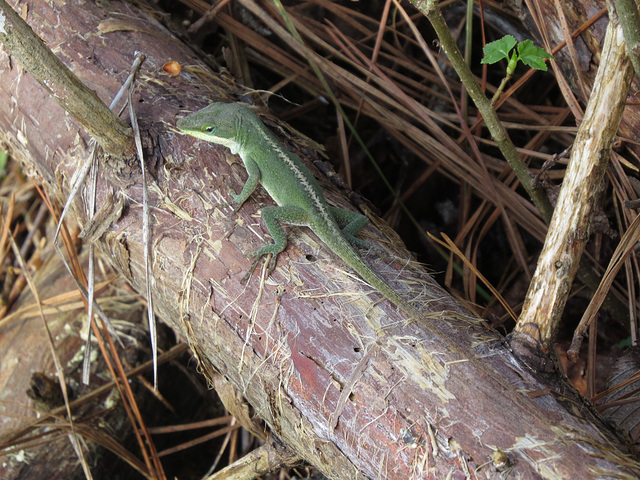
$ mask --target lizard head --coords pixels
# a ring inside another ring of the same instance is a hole
[[[237,142],[238,128],[239,124],[250,109],[247,105],[236,103],[214,103],[177,121],[177,127],[183,132],[199,139],[226,146],[233,149]]]

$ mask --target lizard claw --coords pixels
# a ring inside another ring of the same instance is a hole
[[[238,213],[237,212],[242,205],[242,204],[233,190],[231,192],[231,199],[230,201],[219,204],[218,203],[218,208],[222,208],[227,207],[232,205],[234,206],[233,211],[234,213]]]

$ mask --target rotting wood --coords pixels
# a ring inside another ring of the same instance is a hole
[[[131,130],[127,124],[113,114],[94,92],[90,90],[55,56],[43,54],[42,41],[4,0],[0,0],[0,42],[12,54],[19,58],[23,65],[51,95],[61,103],[67,112],[72,113],[78,122],[85,126],[109,154],[130,155],[134,154]]]
[[[445,478],[469,473],[495,479],[502,475],[490,464],[495,452],[505,453],[516,474],[526,478],[592,478],[594,474],[638,476],[640,467],[624,456],[621,444],[587,408],[578,409],[585,418],[575,416],[581,400],[555,376],[557,392],[527,396],[548,386],[518,364],[500,338],[475,319],[416,266],[397,259],[391,266],[370,255],[366,259],[406,294],[434,318],[430,323],[405,325],[400,314],[387,302],[382,302],[304,229],[296,229],[274,275],[259,291],[257,275],[245,290],[239,281],[249,262],[242,255],[255,249],[265,231],[253,216],[266,197],[258,195],[236,215],[217,207],[229,190],[242,184],[242,168],[229,164],[226,150],[198,144],[174,131],[175,118],[240,90],[228,77],[213,74],[187,48],[132,4],[113,1],[108,12],[96,4],[70,1],[63,5],[30,0],[29,12],[38,12],[36,30],[67,61],[73,57],[76,74],[90,81],[103,100],[117,90],[118,79],[126,77],[136,47],[148,55],[137,97],[141,125],[146,133],[148,163],[157,182],[152,195],[155,288],[160,316],[188,339],[206,375],[217,371],[237,387],[278,438],[294,452],[332,478]],[[0,77],[0,124],[4,129],[4,139],[31,170],[43,176],[51,192],[62,199],[68,191],[69,180],[86,153],[86,134],[72,122],[59,122],[64,114],[24,71],[7,68],[8,58],[3,54],[4,75]],[[121,218],[95,242],[138,290],[143,290],[140,192],[135,171],[123,180],[106,171],[99,183],[99,198],[124,196],[127,205]],[[89,36],[116,15],[127,20],[130,27]],[[160,68],[169,58],[184,66],[179,77],[164,75]],[[355,382],[352,378],[355,367],[372,347],[377,350]],[[377,339],[364,314],[388,325],[385,335]],[[345,207],[345,199],[324,181],[330,202]],[[353,392],[338,410],[341,389],[349,384]],[[383,248],[379,231],[367,229],[377,247]],[[393,250],[396,259],[408,258],[405,250]],[[81,205],[77,205],[81,222],[87,221]],[[77,61],[91,56],[92,62]]]
[[[0,475],[3,480],[38,480],[52,477],[54,472],[61,478],[85,478],[68,436],[69,424],[64,418],[66,411],[61,396],[47,395],[47,388],[61,389],[53,373],[50,349],[37,306],[30,291],[26,288],[12,306],[12,314],[0,320],[0,349],[2,361],[0,371]],[[82,329],[84,305],[75,283],[50,245],[40,250],[42,264],[32,279],[43,301],[45,316],[55,341],[66,374],[70,378],[79,365],[80,357],[78,353],[84,344]],[[91,432],[94,439],[106,437],[105,430],[120,440],[132,435],[130,424],[120,415],[110,415],[106,400],[113,387],[106,389],[98,388],[99,377],[106,372],[105,361],[100,357],[93,363],[94,373],[92,388],[96,395],[84,399],[77,383],[67,388],[74,393],[71,403],[76,419],[76,430],[84,433]],[[118,293],[125,285],[114,272],[107,272],[111,275],[96,288],[103,297],[102,307],[109,315],[117,315],[122,322],[129,321],[133,331],[129,331],[124,342],[130,352],[137,348],[135,338],[144,341],[143,333],[134,322],[144,314],[142,306],[135,307],[128,297],[122,298]],[[86,442],[85,455],[90,464],[101,456],[98,442]],[[147,414],[150,396],[139,395],[139,407]],[[131,455],[130,469],[144,470],[145,464]],[[102,467],[100,472],[108,476],[115,465],[109,464]],[[80,261],[86,263],[86,251],[78,253]],[[152,415],[145,415],[146,421],[152,421]],[[52,412],[53,418],[47,417],[45,412]],[[37,416],[33,408],[41,411]]]

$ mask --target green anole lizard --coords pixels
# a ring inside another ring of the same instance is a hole
[[[232,201],[224,205],[234,204],[236,212],[249,197],[260,183],[279,206],[262,208],[261,216],[275,243],[265,245],[248,256],[256,257],[247,275],[249,276],[262,256],[272,254],[268,267],[269,274],[274,268],[277,255],[287,247],[287,237],[280,223],[308,227],[340,258],[385,297],[407,313],[413,319],[419,319],[422,315],[364,262],[356,251],[355,246],[370,246],[356,236],[368,222],[367,217],[352,211],[328,205],[318,181],[298,157],[283,147],[247,105],[238,103],[214,103],[179,120],[176,126],[182,131],[196,138],[228,147],[232,153],[240,155],[248,174],[248,178],[240,194],[232,196]]]

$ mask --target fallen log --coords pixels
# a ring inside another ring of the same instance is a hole
[[[64,4],[35,0],[18,4],[35,32],[107,104],[128,74],[136,49],[147,54],[134,100],[144,140],[146,164],[153,179],[150,191],[152,221],[153,293],[159,317],[188,340],[204,374],[212,383],[218,372],[240,392],[285,448],[332,478],[500,478],[508,468],[521,478],[585,478],[639,476],[640,465],[628,458],[625,446],[554,370],[537,374],[520,365],[503,340],[441,289],[409,256],[390,231],[368,226],[364,236],[386,255],[365,252],[365,260],[426,314],[424,322],[407,324],[402,313],[374,292],[345,267],[307,229],[293,229],[288,249],[279,257],[276,272],[266,281],[257,272],[246,287],[239,282],[250,262],[244,256],[264,240],[266,229],[255,216],[260,206],[273,204],[262,192],[236,214],[216,206],[227,200],[229,186],[236,190],[243,184],[244,170],[224,148],[195,142],[175,130],[176,119],[213,101],[236,101],[242,90],[227,73],[216,73],[138,5],[114,1],[106,11],[102,3],[68,1]],[[4,140],[34,178],[40,178],[52,196],[64,204],[73,175],[88,156],[90,137],[5,50],[0,58],[0,120]],[[94,229],[95,244],[140,293],[145,291],[140,173],[133,158],[103,157],[98,187],[99,218],[109,220]],[[308,162],[318,157],[303,142],[260,108],[259,112],[282,141]],[[345,196],[325,179],[320,179],[331,205],[348,206]],[[90,225],[85,194],[74,204],[79,223]],[[171,59],[183,66],[180,75],[165,74],[161,66]]]

